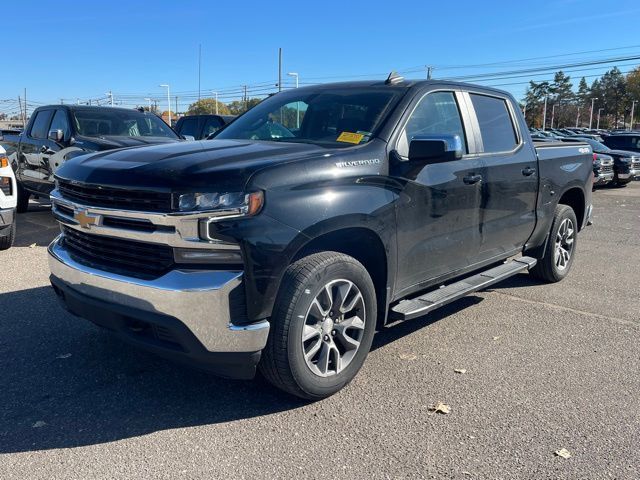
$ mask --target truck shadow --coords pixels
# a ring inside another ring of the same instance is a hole
[[[280,392],[259,378],[252,382],[231,381],[175,364],[134,348],[92,325],[65,312],[59,305],[51,287],[40,288],[0,294],[0,363],[2,383],[0,390],[0,453],[10,453],[76,447],[104,443],[170,429],[219,423],[262,416],[304,407],[306,403]],[[376,335],[373,348],[377,349],[478,301],[470,297],[442,309],[435,314],[384,329]]]

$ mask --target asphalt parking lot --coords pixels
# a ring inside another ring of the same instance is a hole
[[[327,400],[309,405],[286,396],[261,381],[243,382],[218,379],[135,350],[83,320],[67,315],[59,306],[48,281],[46,246],[59,231],[46,206],[32,204],[32,211],[19,217],[17,246],[0,254],[3,270],[0,291],[0,478],[375,478],[594,478],[640,479],[640,315],[638,305],[640,282],[640,181],[623,188],[598,190],[594,195],[594,225],[579,235],[578,254],[571,276],[558,285],[541,285],[522,274],[492,289],[457,302],[436,313],[380,332],[363,370],[349,387]],[[452,408],[449,414],[432,414],[428,407],[441,401]],[[572,454],[566,459],[553,454],[564,447]]]

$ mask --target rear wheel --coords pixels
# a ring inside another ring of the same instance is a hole
[[[337,252],[322,252],[302,258],[290,266],[285,273],[273,312],[269,337],[260,365],[260,370],[265,378],[274,385],[294,395],[307,399],[321,399],[336,393],[353,379],[363,364],[371,346],[377,317],[374,285],[366,269],[352,257]]]
[[[7,235],[0,236],[0,250],[5,250],[9,248],[13,245],[15,239],[16,233],[16,224],[15,219],[13,223],[10,227]]]
[[[29,199],[31,195],[28,191],[24,189],[20,183],[18,183],[17,194],[17,213],[24,213],[28,211]]]
[[[545,250],[544,256],[537,258],[538,262],[529,272],[535,277],[548,282],[557,282],[563,279],[568,274],[573,263],[577,243],[578,223],[573,209],[569,206],[560,204],[556,208]]]

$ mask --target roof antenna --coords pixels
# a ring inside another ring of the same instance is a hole
[[[391,71],[391,72],[385,81],[386,86],[387,85],[392,85],[403,82],[404,81],[404,77],[400,76],[397,72],[393,71]]]

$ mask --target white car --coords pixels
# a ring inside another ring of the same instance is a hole
[[[0,145],[0,250],[4,250],[10,248],[13,244],[16,232],[16,215],[17,193],[17,186],[14,173],[8,159],[4,148]]]

